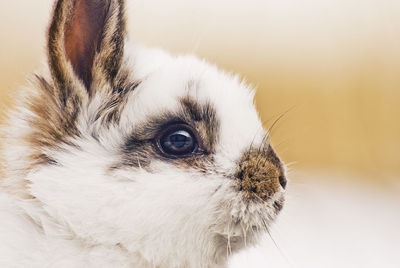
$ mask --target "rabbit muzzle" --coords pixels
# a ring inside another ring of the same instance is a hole
[[[242,158],[239,162],[238,169],[235,175],[238,185],[240,191],[243,192],[244,197],[250,201],[261,202],[269,201],[277,192],[283,191],[286,187],[287,182],[282,162],[280,160],[270,145],[266,150],[250,149],[244,153]]]

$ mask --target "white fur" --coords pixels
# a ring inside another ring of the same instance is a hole
[[[178,99],[189,95],[201,103],[212,102],[221,124],[215,159],[222,172],[233,172],[242,153],[252,142],[256,146],[260,144],[264,131],[253,104],[253,92],[238,77],[219,71],[213,66],[191,56],[173,57],[159,50],[153,50],[133,45],[125,54],[131,63],[133,78],[142,81],[136,90],[131,92],[119,124],[107,129],[90,121],[101,104],[101,96],[95,96],[80,115],[78,128],[84,134],[78,139],[71,140],[80,148],[64,145],[59,149],[47,153],[60,165],[38,167],[26,174],[22,170],[29,161],[23,157],[29,154],[30,149],[18,138],[30,131],[26,121],[31,115],[22,102],[16,113],[10,115],[11,126],[5,129],[5,155],[8,165],[4,185],[29,181],[29,191],[36,199],[27,199],[2,191],[0,198],[0,267],[129,267],[209,267],[224,266],[226,257],[231,252],[255,241],[252,228],[262,229],[262,219],[272,217],[272,202],[283,194],[283,190],[263,206],[259,205],[246,206],[242,200],[242,196],[233,189],[233,181],[221,175],[199,173],[194,170],[179,168],[158,160],[151,161],[151,172],[141,169],[127,168],[110,171],[109,167],[120,159],[120,146],[138,124],[163,110],[174,111],[178,108]],[[95,127],[100,137],[96,141],[90,134]],[[230,240],[229,246],[220,247],[223,239]],[[234,224],[239,219],[241,224]]]

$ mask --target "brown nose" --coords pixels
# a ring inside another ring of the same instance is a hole
[[[287,182],[284,172],[282,163],[270,145],[266,150],[250,149],[243,154],[243,156],[238,165],[238,170],[235,176],[238,182],[239,189],[244,192],[246,198],[257,200],[263,200],[265,201],[272,197],[281,187],[285,189]]]

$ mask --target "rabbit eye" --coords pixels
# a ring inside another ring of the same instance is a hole
[[[163,131],[157,140],[157,144],[162,153],[168,157],[175,158],[180,158],[190,156],[197,153],[198,149],[198,142],[196,136],[193,132],[188,126],[184,125],[177,125],[167,128],[167,130]]]

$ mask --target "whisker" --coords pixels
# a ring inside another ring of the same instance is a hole
[[[263,125],[271,119],[266,120],[268,121],[263,121],[261,124],[261,125],[256,132],[253,137],[253,140],[251,142],[246,158],[249,159],[251,154],[252,148],[254,144],[254,142],[257,136],[260,131],[260,130],[264,130],[263,126],[265,126]],[[261,142],[262,145],[264,142],[264,138],[265,140],[267,135],[268,137],[268,133],[266,133],[262,139]],[[260,153],[260,148],[258,148],[258,153]]]
[[[264,226],[265,226],[266,231],[268,235],[271,239],[271,240],[279,252],[288,264],[292,264],[291,263],[286,255],[283,251],[279,246],[276,241],[273,237],[269,229],[268,225],[263,218],[261,218]]]
[[[229,258],[229,257],[232,253],[231,245],[230,240],[230,227],[232,223],[232,219],[231,219],[228,225],[227,243],[227,250],[226,255],[227,253],[227,258]]]
[[[299,164],[298,163],[298,161],[291,161],[293,162],[289,162],[285,163],[286,168],[290,168],[291,166]]]
[[[136,153],[138,165],[140,170],[142,170],[142,168],[139,157],[138,153]]]
[[[287,143],[292,142],[293,142],[294,139],[292,138],[290,139],[286,139],[277,144],[274,144],[274,148],[277,148]]]
[[[262,153],[261,152],[261,150],[265,149],[272,131],[279,121],[292,110],[295,106],[292,106],[292,107],[288,109],[278,116],[278,118],[274,120],[274,121],[267,131],[266,132],[262,139],[260,144],[257,150],[258,154]],[[259,131],[260,130],[258,130],[253,138],[247,158],[249,156],[254,143],[255,138],[257,135]],[[272,119],[273,118],[271,118],[267,120],[262,122],[262,125],[266,125],[264,124]]]
[[[255,135],[254,135],[248,151],[247,158],[249,158],[251,153],[252,149],[255,139],[260,131],[264,129],[263,128],[264,122],[262,122],[261,126],[259,128],[256,132]]]
[[[263,157],[262,158],[263,155],[259,152],[257,156],[258,160],[257,161],[256,167],[259,168],[260,166],[260,161],[261,161]],[[267,160],[265,160],[264,161],[263,165],[265,165],[265,161]],[[267,159],[266,157],[264,158]]]
[[[287,112],[285,112],[279,116],[273,123],[269,128],[267,132],[268,132],[268,134],[272,133],[272,131],[277,123],[285,116]]]
[[[291,111],[296,107],[295,105],[291,107],[282,113],[273,123],[269,128],[267,132],[270,134],[278,122]]]
[[[261,149],[264,148],[269,138],[269,132],[267,131],[262,140],[260,145],[258,149],[258,154],[262,153],[261,152]]]
[[[244,246],[247,247],[247,231],[243,225],[244,224],[241,224],[243,235],[244,242]]]

